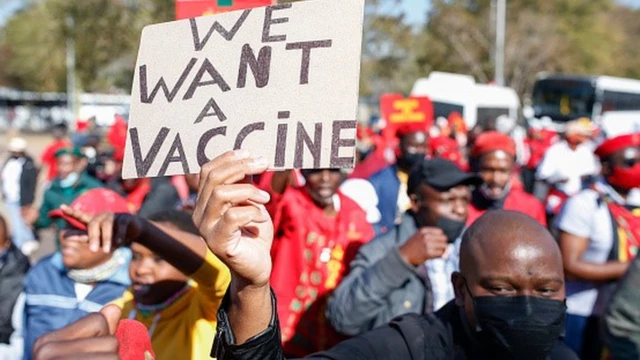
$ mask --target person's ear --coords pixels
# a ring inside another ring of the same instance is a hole
[[[417,194],[410,194],[409,197],[410,201],[411,209],[414,213],[417,213],[419,209],[420,205],[420,199]]]
[[[465,291],[465,278],[458,272],[453,272],[451,276],[451,281],[453,286],[455,297],[455,304],[459,307],[464,307],[465,301],[467,295]]]
[[[601,172],[602,176],[606,177],[610,174],[612,170],[612,166],[609,160],[606,161],[602,161],[601,164]]]

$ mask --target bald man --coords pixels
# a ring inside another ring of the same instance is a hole
[[[524,214],[496,210],[484,215],[467,230],[461,245],[461,271],[453,274],[452,279],[456,298],[434,314],[424,315],[411,314],[399,317],[388,324],[339,344],[329,351],[312,355],[310,359],[409,359],[413,360],[456,359],[495,359],[570,360],[578,358],[559,341],[562,334],[566,309],[562,259],[555,241],[539,223]],[[273,227],[264,206],[270,199],[250,184],[231,184],[245,177],[265,171],[269,164],[240,152],[231,152],[220,156],[204,166],[201,173],[202,182],[193,218],[212,252],[228,266],[232,274],[232,281],[218,313],[218,331],[211,354],[218,359],[283,359],[275,297],[268,286],[271,264],[269,253],[273,235]]]
[[[562,258],[554,239],[538,222],[522,213],[495,211],[486,214],[470,227],[461,244],[461,271],[451,275],[456,297],[436,313],[427,315],[404,315],[383,326],[339,344],[330,350],[310,357],[317,359],[445,359],[578,359],[575,355],[559,341],[563,331],[566,307]],[[210,248],[231,270],[233,279],[218,314],[218,331],[211,355],[219,359],[283,359],[276,307],[276,299],[269,287],[270,260],[269,251],[273,236],[273,227],[262,205],[270,201],[250,184],[228,185],[248,175],[263,172],[269,166],[262,160],[253,160],[246,154],[235,152],[220,156],[202,168],[201,179],[208,179],[200,188],[194,218]]]

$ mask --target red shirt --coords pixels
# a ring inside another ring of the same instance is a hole
[[[326,216],[321,208],[316,205],[303,188],[288,187],[282,196],[276,196],[272,199],[279,202],[274,215],[275,237],[272,249],[273,268],[270,281],[278,300],[277,309],[280,322],[285,353],[290,356],[301,357],[317,351],[328,349],[345,338],[330,327],[325,315],[326,303],[329,296],[349,269],[349,264],[356,254],[359,247],[370,240],[374,234],[371,226],[366,220],[365,212],[353,201],[339,192],[340,208],[336,217],[332,218]]]
[[[68,140],[56,140],[45,149],[41,155],[40,160],[42,164],[48,166],[47,179],[50,181],[54,179],[57,174],[55,154],[58,150],[69,147],[72,145]]]
[[[547,224],[544,206],[536,197],[516,188],[511,188],[503,204],[502,209],[505,210],[518,211],[530,216],[546,227]],[[472,201],[469,205],[468,211],[467,226],[469,226],[477,219],[484,214],[488,210],[477,208]]]

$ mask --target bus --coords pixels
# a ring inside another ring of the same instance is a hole
[[[457,112],[462,115],[468,128],[473,128],[477,124],[484,126],[488,122],[494,120],[500,116],[505,115],[512,119],[514,123],[517,121],[520,107],[520,101],[515,91],[511,88],[494,85],[477,84],[472,76],[467,75],[439,72],[431,72],[428,78],[417,79],[410,95],[429,97],[433,104],[435,118],[442,117],[447,117],[453,112]]]
[[[629,111],[640,110],[640,80],[603,76],[592,76],[542,73],[537,76],[534,86],[531,99],[534,114],[535,118],[549,117],[556,124],[561,126],[568,121],[583,117],[591,118],[597,125],[601,125],[603,114],[608,112]]]

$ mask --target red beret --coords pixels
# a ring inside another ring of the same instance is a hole
[[[595,154],[601,159],[605,159],[614,153],[622,149],[629,147],[636,147],[640,146],[640,133],[635,133],[631,134],[623,135],[612,138],[606,140],[595,150]]]
[[[396,135],[398,138],[402,138],[406,135],[416,132],[421,132],[428,133],[427,123],[425,122],[414,122],[416,123],[411,123],[403,124],[397,127],[396,131]]]
[[[490,131],[479,134],[475,141],[470,155],[475,158],[492,151],[500,150],[512,156],[516,157],[516,146],[514,141],[508,136],[497,131]]]
[[[443,152],[452,151],[457,151],[459,146],[457,141],[449,137],[445,136],[438,136],[430,139],[429,144],[431,151],[431,153],[437,155]]]

